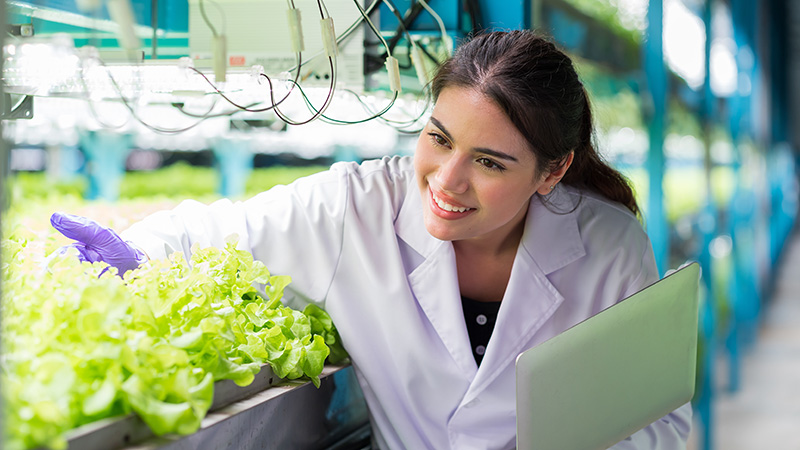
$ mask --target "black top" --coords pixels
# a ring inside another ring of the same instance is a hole
[[[470,299],[462,296],[462,306],[466,323],[466,326],[470,340],[472,351],[477,364],[480,365],[487,346],[496,322],[497,317],[501,302],[483,302]]]

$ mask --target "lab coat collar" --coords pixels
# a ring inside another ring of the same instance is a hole
[[[455,255],[451,244],[432,237],[425,228],[421,212],[422,202],[418,190],[410,189],[394,223],[397,236],[419,255],[422,262],[409,272],[409,282],[416,298],[454,360],[471,384],[463,402],[471,400],[514,361],[536,332],[563,302],[563,297],[545,276],[586,254],[577,221],[576,200],[579,194],[568,188],[559,186],[543,200],[537,194],[532,198],[520,247],[517,253],[509,282],[492,339],[501,343],[490,345],[479,372],[472,355],[461,306],[455,267]]]
[[[557,185],[556,189],[546,196],[534,195],[530,203],[521,244],[535,262],[541,269],[544,274],[549,274],[561,268],[585,255],[585,249],[581,238],[576,211],[581,194],[576,190],[567,186]]]
[[[549,274],[585,255],[585,250],[581,238],[575,209],[580,199],[580,193],[573,188],[557,185],[556,189],[545,197],[534,195],[531,200],[521,244],[544,274]],[[432,237],[426,230],[421,212],[422,205],[421,196],[418,189],[410,188],[395,221],[395,228],[397,236],[426,259],[448,243]]]
[[[579,193],[567,187],[559,187],[545,197],[535,196],[531,200],[521,244],[517,252],[509,281],[494,330],[481,366],[463,399],[462,404],[470,402],[514,363],[518,355],[530,346],[536,333],[550,318],[564,301],[564,297],[546,276],[585,255],[585,250],[580,234],[577,218],[577,201],[581,201]]]

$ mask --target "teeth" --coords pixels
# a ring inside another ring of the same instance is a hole
[[[434,200],[440,208],[446,210],[446,211],[457,212],[461,213],[471,209],[466,207],[457,207],[446,203],[434,195],[433,198]]]

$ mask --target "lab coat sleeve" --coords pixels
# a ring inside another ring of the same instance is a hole
[[[612,447],[611,450],[685,450],[692,423],[692,408],[689,402],[635,433]],[[641,263],[641,271],[626,296],[631,294],[657,281],[659,277],[651,246],[648,241]]]
[[[287,186],[278,186],[243,202],[234,202],[224,199],[207,205],[194,201],[185,201],[172,210],[158,212],[135,224],[120,235],[143,249],[150,259],[163,258],[179,250],[190,260],[192,245],[197,244],[201,247],[223,246],[227,237],[233,234],[238,236],[238,248],[251,252],[254,258],[263,262],[272,275],[291,275],[292,281],[285,293],[285,302],[296,307],[309,302],[322,303],[332,280],[342,243],[342,230],[347,202],[347,170],[331,170],[298,180]]]

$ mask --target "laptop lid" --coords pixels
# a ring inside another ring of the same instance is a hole
[[[618,303],[543,343],[520,354],[516,363],[517,427],[517,449],[557,450],[606,449],[689,401],[694,393],[697,345],[699,264],[692,263]]]

